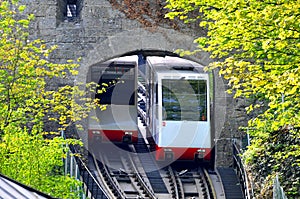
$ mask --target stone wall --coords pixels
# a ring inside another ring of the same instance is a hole
[[[143,21],[137,18],[129,17],[128,13],[118,10],[116,5],[111,4],[112,0],[78,0],[76,4],[78,15],[73,19],[66,16],[66,10],[67,0],[22,0],[21,2],[28,5],[27,12],[35,14],[36,18],[31,27],[32,38],[40,38],[50,45],[57,45],[58,49],[54,53],[51,58],[56,62],[63,63],[70,59],[82,58],[79,69],[79,74],[74,81],[81,82],[87,82],[89,78],[89,68],[93,65],[124,54],[140,50],[158,50],[172,52],[177,49],[183,49],[192,50],[197,48],[193,42],[195,37],[205,33],[205,31],[196,27],[190,27],[179,22],[175,25],[164,20],[156,20],[155,17],[148,15],[143,17],[152,23],[145,25]],[[214,141],[217,145],[216,149],[217,165],[219,166],[231,164],[231,138],[236,137],[240,137],[236,134],[239,123],[236,117],[240,117],[237,109],[238,103],[232,97],[225,94],[225,89],[223,81],[214,70],[214,84],[215,88],[214,97],[214,125],[215,137]],[[188,58],[204,65],[208,64],[212,61],[207,53],[199,53]],[[150,6],[153,14],[157,8],[160,13],[163,5],[157,5],[157,0],[150,0]],[[82,131],[81,136],[85,144],[87,144],[87,136],[86,131]],[[54,81],[50,84],[55,87],[67,82],[60,82]],[[67,83],[74,82],[73,78]],[[116,3],[123,1],[114,1]]]

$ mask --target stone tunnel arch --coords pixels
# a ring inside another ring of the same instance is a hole
[[[87,82],[86,78],[88,75],[88,68],[94,64],[103,62],[112,58],[118,57],[131,52],[142,50],[155,50],[160,51],[173,52],[178,49],[193,50],[197,49],[193,42],[194,38],[190,36],[171,29],[157,28],[154,32],[139,28],[128,31],[125,31],[108,37],[107,39],[102,42],[95,45],[92,51],[88,52],[84,59],[79,68],[79,76],[77,77],[77,81],[82,82]],[[208,65],[211,61],[208,54],[203,52],[188,58],[204,65]]]

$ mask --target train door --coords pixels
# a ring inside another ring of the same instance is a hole
[[[152,79],[153,77],[151,84],[152,89],[151,96],[151,119],[150,117],[151,123],[151,128],[152,135],[154,139],[155,140],[156,140],[157,128],[157,106],[158,102],[157,89],[158,88],[157,79],[154,71],[152,69]]]

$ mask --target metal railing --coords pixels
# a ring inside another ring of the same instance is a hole
[[[286,197],[282,187],[280,185],[279,178],[278,180],[278,176],[277,174],[274,180],[273,187],[273,199],[287,199],[287,197]]]
[[[68,176],[73,177],[77,180],[81,181],[80,173],[78,165],[75,158],[72,154],[71,151],[68,151],[65,158],[64,159],[64,174],[66,175],[70,175]],[[78,198],[83,199],[87,198],[86,197],[86,195],[85,195],[82,187],[80,186],[79,185],[76,189],[77,195],[78,193]]]
[[[250,181],[248,177],[240,156],[241,153],[235,142],[233,142],[233,151],[234,165],[241,180],[243,190],[244,194],[244,197],[248,199],[249,198],[254,198],[254,187],[253,183],[249,184]],[[278,174],[277,174],[273,182],[273,199],[287,199],[287,197],[286,197],[282,187],[281,186],[278,178]],[[246,140],[247,142],[245,145],[241,144],[245,147],[250,145],[250,137],[248,133],[247,132],[247,136]]]
[[[67,154],[67,156],[64,160],[65,164],[65,174],[69,174],[72,177],[74,177],[82,182],[83,182],[83,187],[78,187],[78,192],[82,194],[78,197],[83,199],[87,198],[100,199],[109,199],[108,195],[106,194],[97,180],[93,174],[86,165],[82,159],[77,156],[73,155],[76,154],[80,154],[80,148],[79,150],[77,146],[69,145],[69,149],[70,149]],[[63,132],[62,131],[62,135],[65,139],[65,136]],[[79,190],[82,189],[82,191]]]
[[[240,152],[238,148],[235,143],[234,141],[233,144],[233,157],[234,167],[240,180],[242,191],[245,199],[249,199],[254,198],[254,193],[252,184],[249,179],[246,171],[244,167],[244,165],[240,156]]]

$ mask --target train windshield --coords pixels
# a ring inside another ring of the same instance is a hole
[[[106,68],[102,73],[100,79],[98,83],[99,87],[98,92],[99,94],[96,95],[96,98],[100,99],[100,103],[103,104],[129,105],[135,105],[135,78],[135,70],[134,65],[126,65],[125,67],[117,66],[111,66]]]
[[[192,121],[207,121],[207,84],[206,80],[196,80],[174,79],[162,79],[162,101],[163,111],[162,115],[164,120],[183,121],[181,120]]]

